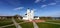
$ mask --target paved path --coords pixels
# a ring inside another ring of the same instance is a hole
[[[34,28],[39,28],[37,24],[34,22],[33,23]]]
[[[16,28],[23,28],[15,21],[12,17],[12,20]]]

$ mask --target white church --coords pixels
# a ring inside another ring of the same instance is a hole
[[[23,20],[30,20],[31,21],[35,19],[39,19],[39,17],[35,17],[34,14],[34,10],[31,10],[28,8],[25,16],[23,16]]]

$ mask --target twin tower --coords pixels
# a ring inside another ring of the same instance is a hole
[[[34,10],[30,10],[28,7],[25,17],[23,17],[23,20],[27,20],[32,21],[34,18]]]

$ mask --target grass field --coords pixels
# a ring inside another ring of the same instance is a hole
[[[60,25],[55,24],[43,23],[38,23],[36,24],[40,27],[38,28],[60,28]],[[23,26],[21,27],[24,28],[33,28],[33,24],[31,23],[24,23],[19,25]],[[8,27],[4,27],[7,28],[17,28],[14,26],[10,26]]]
[[[60,28],[60,25],[58,24],[54,24],[50,23],[40,22],[41,23],[36,23],[39,27],[40,28]],[[33,25],[33,23],[31,22],[28,22],[20,24],[22,28],[34,28]],[[0,26],[5,26],[6,25],[13,24],[12,20],[0,20]],[[60,20],[46,20],[46,22],[51,22],[56,23],[60,23]],[[17,23],[24,22],[24,21],[16,19],[15,19]],[[7,28],[17,28],[14,26],[7,26],[9,27],[4,27]]]
[[[3,26],[13,24],[12,19],[8,19],[4,20],[0,20],[0,26]],[[24,22],[22,20],[16,19],[15,19],[17,23]]]
[[[60,20],[48,20],[45,22],[49,22],[60,23]]]
[[[25,22],[27,23],[20,24],[22,28],[33,28],[33,23],[27,22],[29,23]]]
[[[9,26],[7,27],[3,27],[6,28],[17,28],[14,26]]]
[[[38,28],[60,28],[60,25],[55,24],[45,23],[38,23],[36,24],[40,27]]]
[[[0,20],[0,26],[2,26],[12,24],[14,23],[10,20],[12,19],[7,19],[9,20]]]

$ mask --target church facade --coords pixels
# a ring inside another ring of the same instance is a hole
[[[34,14],[34,10],[30,10],[28,7],[26,14],[23,18],[23,20],[30,20],[30,21],[35,19],[39,19],[39,17],[37,15],[35,18]]]

